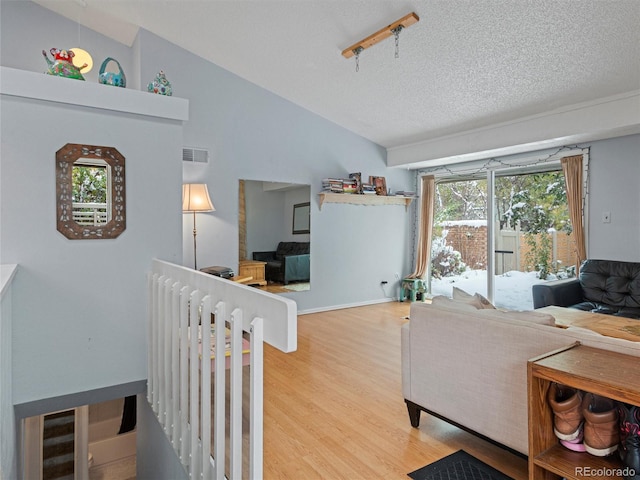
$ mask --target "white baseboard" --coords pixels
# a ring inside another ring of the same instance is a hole
[[[391,302],[398,300],[395,298],[383,298],[385,299],[380,299],[362,302],[322,307],[310,309],[303,310],[299,310],[297,315],[302,315],[322,312],[350,308],[377,304]]]

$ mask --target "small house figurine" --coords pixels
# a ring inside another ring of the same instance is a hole
[[[59,50],[56,48],[51,48],[50,52],[54,59],[54,62],[48,58],[47,54],[44,49],[42,53],[47,63],[48,67],[46,74],[76,79],[84,81],[84,78],[80,72],[81,69],[86,67],[86,64],[79,68],[73,64],[72,60],[75,55],[73,51],[69,50]]]
[[[172,94],[172,88],[171,84],[167,79],[164,72],[161,70],[153,81],[148,84],[148,91],[152,93],[169,96],[173,95]]]

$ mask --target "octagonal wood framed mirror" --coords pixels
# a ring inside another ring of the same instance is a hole
[[[116,239],[126,228],[125,167],[125,158],[113,147],[76,144],[68,143],[56,152],[56,198],[57,230],[69,239]]]

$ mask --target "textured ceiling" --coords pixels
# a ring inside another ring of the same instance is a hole
[[[246,79],[383,146],[392,147],[440,137],[494,123],[509,121],[562,107],[640,89],[640,0],[473,0],[415,1],[391,0],[256,0],[252,1],[182,0],[44,0],[36,2],[130,45],[139,26],[225,68]],[[361,53],[359,73],[355,73],[355,60],[342,58],[340,51],[414,10],[421,20],[400,34],[400,57],[395,59],[393,37]]]

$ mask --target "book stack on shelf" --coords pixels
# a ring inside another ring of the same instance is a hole
[[[353,178],[346,179],[324,178],[322,184],[323,189],[322,191],[326,193],[339,193],[354,194],[358,193],[359,186],[357,180]]]
[[[342,179],[328,178],[324,178],[322,184],[323,192],[338,193],[344,193],[344,187]]]
[[[346,193],[353,194],[357,193],[358,188],[358,184],[356,180],[354,179],[344,179],[343,182],[343,192]]]
[[[363,194],[372,195],[377,195],[374,185],[369,183],[363,183],[362,186],[362,192]]]
[[[414,197],[416,196],[416,192],[414,191],[409,191],[403,190],[405,191],[400,190],[402,191],[396,191],[395,195],[398,196],[410,197]]]

